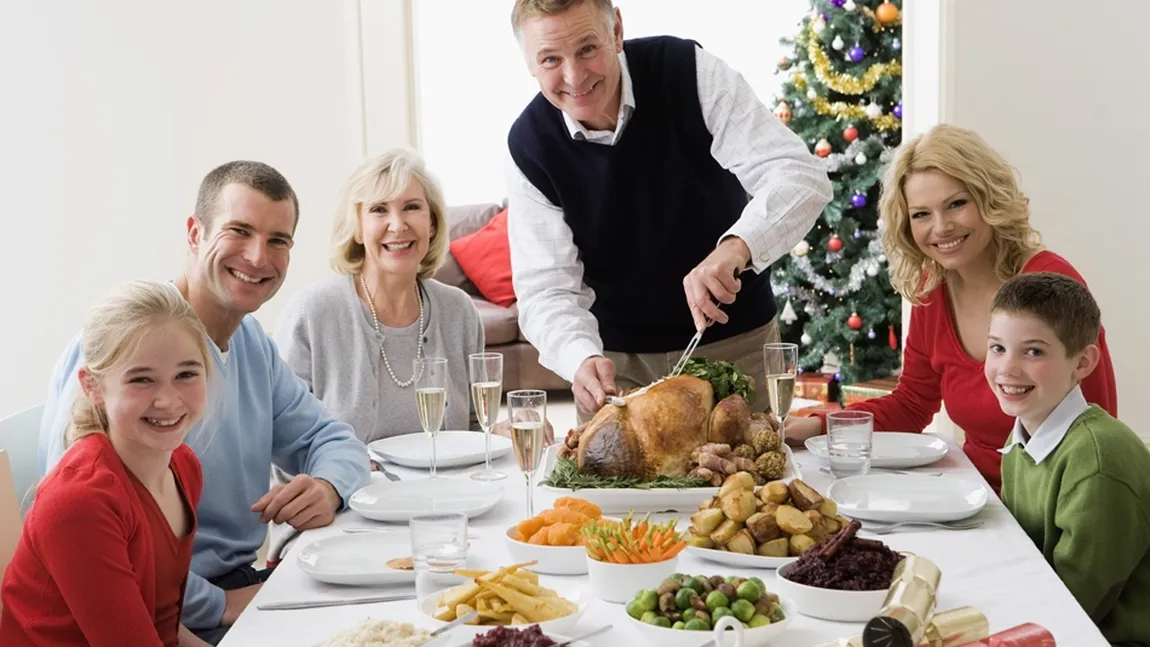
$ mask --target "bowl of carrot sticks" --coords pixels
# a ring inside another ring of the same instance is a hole
[[[632,513],[621,519],[600,519],[589,522],[581,530],[582,542],[586,550],[588,573],[593,593],[605,601],[624,604],[633,598],[637,590],[657,587],[667,578],[676,572],[678,556],[686,545],[681,533],[676,530],[676,519],[660,524],[651,523],[649,514],[641,520],[635,520]]]

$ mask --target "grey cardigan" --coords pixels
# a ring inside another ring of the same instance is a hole
[[[356,293],[353,276],[340,275],[308,284],[290,299],[278,319],[274,339],[284,360],[325,405],[331,415],[350,424],[363,442],[402,434],[422,432],[417,413],[414,385],[400,388],[385,368],[380,353],[381,336],[390,367],[400,381],[407,381],[413,376],[419,320],[405,328],[380,327],[382,335],[377,335],[370,311]],[[468,355],[484,351],[484,330],[477,309],[466,292],[431,279],[420,281],[424,297],[424,336],[423,355],[448,358],[449,380],[446,411],[442,431],[478,429],[470,400]]]

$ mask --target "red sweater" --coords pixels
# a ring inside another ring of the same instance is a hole
[[[903,358],[903,369],[896,388],[890,395],[852,405],[848,409],[868,411],[875,415],[875,430],[920,432],[929,424],[944,401],[949,418],[965,432],[964,452],[997,493],[1001,483],[1001,455],[997,450],[1002,447],[1013,428],[1014,419],[1003,413],[984,376],[984,363],[972,360],[960,343],[950,311],[949,298],[945,285],[941,285],[924,298],[924,305],[913,307]],[[1099,336],[1100,361],[1095,370],[1082,382],[1082,391],[1088,402],[1097,404],[1117,418],[1117,396],[1114,372],[1103,329]],[[1065,259],[1049,251],[1041,251],[1022,268],[1022,273],[1053,272],[1068,276],[1085,285],[1085,281]]]
[[[190,562],[190,544],[196,528],[194,512],[203,486],[200,465],[193,452],[184,444],[173,453],[170,464],[191,518],[191,529],[185,538],[176,539],[167,526],[168,537],[159,537],[160,545],[172,541],[171,551],[156,551],[154,523],[158,507],[154,500],[142,502],[130,475],[104,434],[93,434],[77,441],[40,485],[34,504],[24,520],[21,538],[5,574],[0,595],[4,604],[0,619],[0,645],[7,647],[46,647],[82,645],[118,647],[177,645],[178,622],[171,622],[172,610],[161,608],[181,600]],[[182,573],[178,592],[167,590],[178,581],[170,579],[165,585],[163,574]],[[157,507],[150,515],[144,504]]]

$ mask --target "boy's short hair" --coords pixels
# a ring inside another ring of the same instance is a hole
[[[1085,286],[1074,279],[1061,274],[1046,272],[1020,274],[1006,281],[996,293],[991,305],[991,313],[1023,314],[1035,317],[1053,330],[1069,355],[1081,352],[1086,346],[1097,342],[1100,329],[1100,310],[1095,300]]]

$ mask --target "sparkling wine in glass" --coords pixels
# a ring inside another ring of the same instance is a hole
[[[513,448],[518,465],[526,480],[526,518],[533,518],[533,480],[543,458],[546,447],[546,392],[539,390],[519,390],[509,392],[507,396]]]
[[[490,444],[492,429],[498,417],[502,395],[502,383],[503,355],[499,353],[488,353],[469,354],[469,371],[472,399],[478,422],[485,434],[485,471],[472,474],[471,478],[482,481],[494,481],[506,478],[507,474],[492,469]]]
[[[767,391],[770,407],[780,421],[779,437],[781,441],[785,441],[785,420],[791,408],[796,380],[798,346],[792,343],[768,343],[763,347]]]
[[[423,430],[431,438],[431,447],[430,478],[436,478],[436,438],[442,425],[446,403],[448,378],[447,359],[438,357],[424,357],[413,361],[416,378],[416,396],[419,419]]]

